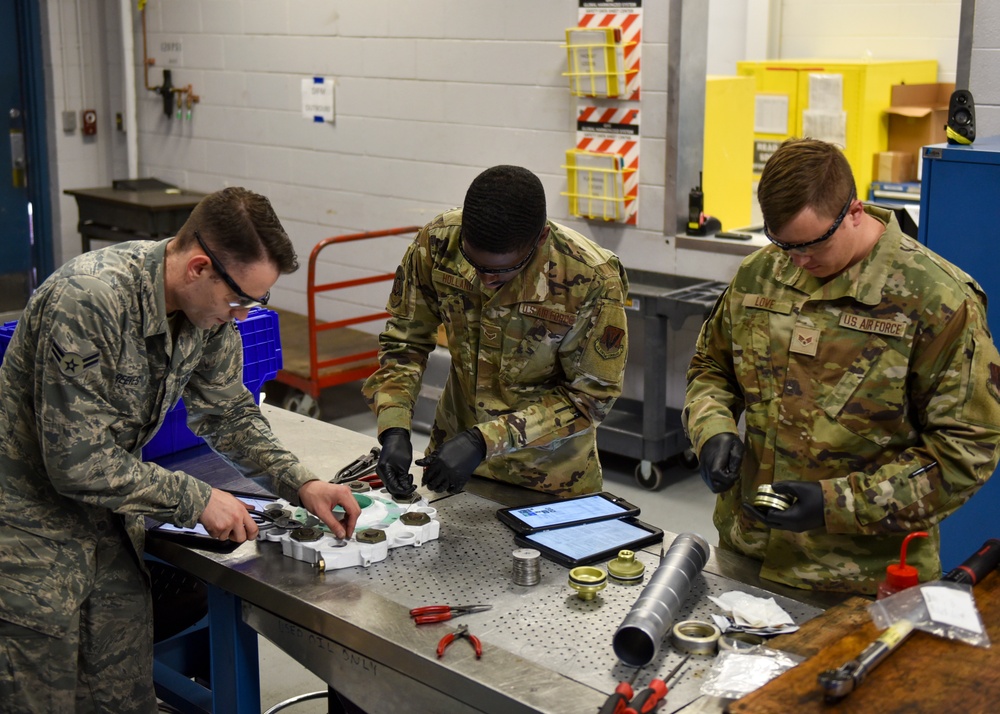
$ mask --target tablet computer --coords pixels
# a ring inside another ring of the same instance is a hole
[[[603,492],[532,505],[499,509],[496,513],[499,520],[519,534],[533,533],[548,529],[612,519],[639,516],[640,509],[624,499],[607,492]]]
[[[520,546],[538,549],[545,558],[570,568],[613,558],[623,549],[638,550],[648,545],[663,541],[663,530],[633,518],[607,520],[547,530],[515,537],[515,542]]]
[[[217,551],[227,551],[232,550],[242,544],[229,540],[221,541],[211,536],[201,523],[197,523],[191,528],[176,526],[169,523],[160,523],[147,529],[147,533],[157,537],[161,537],[193,547]],[[275,502],[274,497],[232,492],[232,495],[241,501],[254,507],[252,512],[263,513],[267,505]]]

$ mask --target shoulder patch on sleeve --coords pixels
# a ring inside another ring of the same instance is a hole
[[[991,362],[989,365],[989,374],[987,380],[987,385],[990,395],[998,402],[1000,402],[1000,365]]]
[[[59,344],[53,341],[51,351],[51,355],[58,365],[60,370],[65,376],[74,377],[97,364],[99,359],[99,353],[96,351],[85,356],[79,354],[74,352],[68,352],[62,348]]]
[[[612,325],[606,325],[599,339],[595,341],[594,346],[599,355],[605,359],[612,359],[621,355],[625,348],[625,330],[619,327]]]

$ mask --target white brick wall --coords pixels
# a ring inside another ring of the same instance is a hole
[[[269,195],[296,244],[303,266],[314,243],[328,235],[426,222],[440,210],[461,203],[468,182],[482,169],[496,163],[524,164],[540,175],[547,191],[550,214],[619,253],[627,267],[673,272],[673,251],[663,238],[668,2],[647,1],[643,20],[642,137],[639,226],[635,227],[570,220],[566,215],[564,151],[573,145],[576,101],[566,90],[564,29],[576,23],[576,0],[508,0],[498,3],[440,0],[148,0],[147,19],[149,55],[155,58],[161,39],[183,41],[182,65],[172,69],[175,86],[190,84],[201,98],[190,121],[164,118],[160,97],[142,87],[142,41],[138,11],[131,29],[136,45],[140,176],[154,176],[193,190],[210,191],[228,185],[245,185]],[[124,136],[113,130],[114,113],[122,110],[120,31],[116,4],[90,0],[44,0],[50,37],[50,92],[61,227],[56,258],[62,261],[79,251],[75,205],[62,189],[104,185],[125,176]],[[942,80],[954,79],[959,0],[917,1],[786,0],[777,4],[782,30],[780,56],[875,57],[933,57],[939,60]],[[748,14],[767,4],[750,0],[712,0],[708,69],[727,73],[752,43],[741,31]],[[994,103],[980,108],[980,126],[993,111],[1000,116],[994,57],[1000,54],[995,3],[981,0],[976,25],[992,28],[977,33],[973,91]],[[61,133],[60,111],[67,106],[78,110],[75,7],[85,14],[84,55],[88,89],[103,120],[95,140]],[[336,123],[319,126],[300,117],[300,81],[311,76],[336,77]],[[382,252],[359,251],[344,259],[344,271],[379,272],[395,264],[404,242]],[[305,271],[281,278],[274,293],[277,306],[304,311]],[[376,307],[384,303],[384,288],[358,293]],[[154,86],[162,81],[162,61],[148,73]],[[340,314],[337,305],[328,305],[325,317]]]
[[[976,124],[977,136],[994,136],[1000,134],[1000,3],[996,0],[979,0],[976,5],[970,75],[970,90],[974,97],[976,108]]]

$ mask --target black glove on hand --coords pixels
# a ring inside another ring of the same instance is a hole
[[[769,528],[799,532],[825,527],[825,517],[822,487],[819,482],[782,481],[773,483],[772,487],[774,492],[797,499],[788,509],[783,511],[771,509],[765,512],[747,503],[743,504],[744,511],[753,518],[760,521]]]
[[[391,495],[403,498],[410,496],[416,489],[409,471],[412,460],[412,447],[409,430],[399,427],[385,429],[379,437],[381,448],[379,459],[376,466],[376,473],[383,482],[385,488]]]
[[[740,476],[740,467],[744,452],[744,447],[738,434],[724,432],[711,437],[703,446],[699,455],[699,467],[702,478],[713,493],[720,493],[730,489]]]
[[[486,456],[486,445],[481,433],[473,427],[446,441],[432,454],[416,461],[416,465],[424,467],[422,483],[437,493],[446,490],[450,493],[457,493],[462,490],[474,471]]]

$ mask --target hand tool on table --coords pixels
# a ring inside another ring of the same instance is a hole
[[[686,664],[691,656],[687,655],[663,679],[653,678],[647,687],[635,695],[625,710],[625,714],[648,714],[655,711],[661,701],[664,700],[669,690],[668,682],[678,673],[682,666]]]
[[[604,704],[597,714],[624,714],[633,695],[632,685],[637,677],[641,668],[637,668],[628,682],[620,682],[616,687],[613,693],[609,695]]]
[[[446,635],[440,640],[437,649],[437,657],[441,659],[449,645],[456,639],[467,639],[473,647],[476,654],[476,658],[480,659],[482,655],[482,646],[479,638],[469,633],[467,626],[463,625],[454,632]]]
[[[824,692],[826,701],[832,703],[844,698],[860,685],[871,671],[901,645],[915,629],[914,623],[906,618],[897,621],[862,651],[858,657],[843,664],[839,668],[822,672],[818,676],[818,681]],[[1000,539],[993,538],[986,541],[982,547],[960,565],[942,577],[942,581],[970,584],[974,585],[1000,564]]]
[[[456,606],[438,605],[419,607],[410,610],[409,614],[417,625],[443,622],[462,615],[480,612],[491,609],[492,605],[475,604],[477,605]]]
[[[331,482],[335,483],[343,483],[359,479],[375,470],[381,451],[379,445],[371,448],[370,452],[356,459],[336,473]]]

